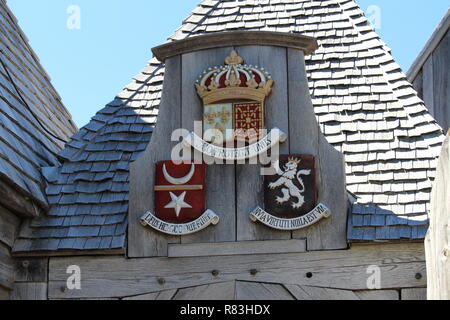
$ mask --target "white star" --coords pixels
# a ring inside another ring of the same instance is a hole
[[[184,199],[186,195],[186,192],[184,192],[178,197],[174,194],[171,191],[170,194],[172,201],[164,207],[168,209],[171,208],[172,208],[175,210],[177,218],[178,217],[179,217],[181,209],[186,208],[192,208],[192,206],[185,202]]]

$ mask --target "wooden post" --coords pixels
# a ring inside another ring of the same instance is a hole
[[[447,135],[447,139],[443,146],[437,171],[437,176],[434,185],[432,194],[430,218],[430,227],[425,242],[428,279],[428,300],[448,300],[450,297],[450,200],[450,151],[449,146],[450,130]]]

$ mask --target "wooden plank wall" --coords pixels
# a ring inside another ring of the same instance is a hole
[[[9,294],[14,286],[14,261],[11,257],[11,251],[20,223],[20,219],[4,207],[0,206],[0,300],[9,298]]]
[[[180,128],[194,130],[194,121],[203,121],[203,105],[194,88],[194,84],[199,75],[207,68],[222,65],[233,48],[229,47],[195,52],[172,58],[167,60],[163,93],[158,121],[159,125],[154,132],[150,143],[144,155],[131,165],[130,185],[130,203],[128,247],[128,256],[132,258],[145,257],[167,257],[170,245],[185,244],[262,241],[275,241],[297,239],[306,240],[308,250],[334,250],[347,248],[346,230],[348,201],[345,183],[344,161],[342,155],[329,145],[321,132],[314,113],[307,80],[303,52],[299,50],[265,46],[243,46],[235,48],[246,64],[264,67],[271,75],[275,83],[272,94],[266,101],[266,127],[270,129],[277,127],[290,135],[288,141],[282,144],[280,152],[284,154],[293,154],[297,153],[314,155],[317,160],[317,174],[319,201],[330,207],[333,214],[331,218],[322,221],[306,230],[294,232],[284,232],[271,229],[259,223],[253,223],[249,218],[250,212],[258,206],[263,206],[263,177],[260,173],[261,165],[240,164],[216,165],[207,167],[207,189],[206,200],[207,208],[211,209],[219,215],[221,220],[217,226],[211,226],[194,235],[179,237],[165,236],[147,227],[142,227],[138,220],[147,210],[153,210],[154,162],[171,159],[172,148],[178,142],[171,142],[170,138],[173,131]]]
[[[269,283],[273,284],[268,290],[267,286],[264,291],[280,292],[282,286],[298,299],[305,299],[306,294],[312,299],[331,297],[338,298],[343,296],[365,298],[399,298],[400,289],[423,289],[427,282],[424,248],[422,243],[411,244],[385,244],[353,246],[351,250],[320,251],[295,254],[275,254],[209,257],[124,259],[124,257],[87,257],[51,258],[49,269],[49,283],[48,294],[50,299],[98,299],[121,298],[148,299],[162,297],[169,299],[177,295],[181,298],[188,297],[187,292],[194,298],[202,294],[202,290],[219,291],[210,297],[228,298],[233,286],[245,296],[250,295],[255,289]],[[79,265],[82,271],[82,289],[62,291],[68,277],[66,270],[69,265]],[[369,267],[374,265],[380,267],[381,275],[380,291],[368,291],[367,283]],[[405,296],[418,297],[419,291],[405,292]],[[249,285],[233,284],[234,281],[249,283]]]
[[[11,294],[11,300],[47,300],[48,274],[48,266],[49,258],[17,258],[15,261],[15,272],[14,287]]]
[[[47,300],[48,259],[15,259],[11,257],[11,249],[14,243],[21,222],[19,218],[4,207],[0,206],[0,300],[4,299],[19,300]]]
[[[414,88],[418,91],[430,112],[446,132],[450,127],[450,73],[447,71],[450,70],[450,33],[449,30],[433,52],[424,64],[421,71],[418,74],[415,79],[410,79],[413,83]]]
[[[428,286],[428,298],[432,300],[439,299],[446,300],[450,299],[450,204],[450,150],[449,146],[450,130],[440,156],[436,179],[434,183],[432,194],[430,218],[430,227],[425,241],[425,245],[427,258],[427,268],[429,273]]]

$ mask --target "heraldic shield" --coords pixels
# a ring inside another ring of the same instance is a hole
[[[155,213],[148,211],[141,218],[141,222],[143,226],[149,226],[160,232],[171,235],[189,235],[200,231],[211,225],[215,225],[219,223],[220,218],[211,210],[205,210],[205,189],[206,165],[193,163],[185,164],[176,164],[171,161],[164,161],[156,163],[155,184],[154,190],[155,194]]]
[[[225,66],[212,68],[205,71],[196,82],[197,91],[204,103],[203,124],[203,140],[218,145],[233,141],[254,142],[262,137],[262,131],[265,127],[265,112],[264,107],[265,99],[271,92],[273,81],[270,76],[263,68],[249,65],[243,65],[244,60],[233,50],[225,60]]]
[[[258,206],[250,215],[250,219],[254,222],[260,222],[271,228],[287,231],[298,230],[312,225],[324,218],[329,218],[332,212],[322,203],[317,204],[317,195],[316,176],[315,159],[312,155],[297,155],[281,155],[273,166],[276,172],[275,175],[265,176],[264,183],[264,209]]]
[[[155,188],[155,216],[165,222],[174,223],[186,223],[191,222],[199,218],[205,211],[205,183],[206,169],[205,164],[181,164],[177,165],[170,161],[164,161],[156,164]]]
[[[315,174],[315,157],[308,155],[281,155],[275,175],[265,177],[265,210],[269,212],[274,216],[279,218],[290,219],[299,217],[308,213],[315,208],[317,199],[317,192]]]

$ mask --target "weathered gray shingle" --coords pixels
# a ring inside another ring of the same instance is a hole
[[[431,116],[390,54],[390,50],[374,31],[354,0],[327,0],[321,1],[299,0],[229,1],[205,0],[198,6],[169,40],[173,41],[206,33],[239,29],[293,32],[317,38],[320,48],[306,59],[310,90],[315,112],[321,128],[330,143],[345,155],[348,189],[357,199],[349,219],[348,239],[354,241],[417,239],[425,235],[430,192],[440,146],[444,139],[441,129]],[[110,103],[96,115],[90,123],[79,131],[60,155],[64,160],[58,178],[52,175],[47,193],[52,194],[59,186],[74,184],[73,194],[65,194],[60,197],[49,196],[50,207],[49,216],[97,216],[105,219],[97,223],[85,218],[78,226],[70,226],[69,239],[61,238],[57,249],[116,249],[124,247],[127,221],[129,167],[130,161],[137,159],[148,143],[156,121],[164,74],[164,66],[153,58],[140,74]],[[33,250],[28,245],[32,236],[23,235],[15,251]],[[102,238],[101,231],[105,224],[116,228],[114,238]],[[49,247],[39,247],[48,250],[54,250],[55,246]],[[84,221],[93,225],[87,230]]]
[[[58,165],[57,153],[64,147],[64,143],[75,133],[77,129],[46,74],[28,43],[15,18],[7,6],[5,0],[0,0],[0,7],[0,152],[0,174],[2,180],[29,197],[36,204],[42,208],[47,208],[47,200],[45,194],[45,184],[41,174],[40,168]]]

